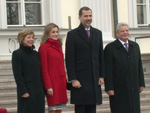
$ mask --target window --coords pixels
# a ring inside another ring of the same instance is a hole
[[[149,18],[150,20],[150,0],[136,0],[137,2],[137,17],[138,25],[141,26],[145,25],[149,25],[150,23]]]
[[[18,25],[23,26],[36,25],[40,25],[44,24],[42,22],[42,8],[41,4],[42,6],[41,0],[6,0],[7,12],[7,24],[10,25]]]

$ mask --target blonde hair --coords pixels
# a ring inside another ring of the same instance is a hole
[[[57,27],[59,31],[59,28],[56,24],[52,23],[50,23],[46,25],[44,30],[43,35],[41,41],[42,44],[46,42],[49,36],[49,32],[54,28]]]
[[[34,36],[34,32],[33,31],[28,29],[23,29],[25,30],[20,31],[18,34],[17,38],[19,43],[22,44],[23,44],[24,39],[27,35],[32,34],[33,34],[33,38]]]

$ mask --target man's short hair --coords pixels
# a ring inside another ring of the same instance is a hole
[[[119,22],[116,28],[116,32],[119,32],[120,27],[123,26],[128,26],[128,24],[124,22],[121,22],[120,24]]]
[[[92,11],[89,7],[85,6],[81,8],[80,8],[79,12],[79,16],[83,15],[82,14],[83,9],[84,10],[89,11],[87,10],[91,10],[92,13]]]

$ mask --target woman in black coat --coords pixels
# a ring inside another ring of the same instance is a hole
[[[40,66],[40,61],[39,56],[37,52],[33,50],[34,48],[34,44],[33,46],[34,40],[34,32],[30,30],[22,30],[18,35],[18,42],[20,43],[20,47],[19,49],[14,51],[12,55],[12,63],[13,71],[15,79],[17,85],[17,89],[18,107],[18,112],[16,113],[45,113],[45,102],[43,86],[41,77]]]

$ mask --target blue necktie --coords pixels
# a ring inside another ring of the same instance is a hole
[[[128,43],[124,43],[126,51],[128,51]]]

